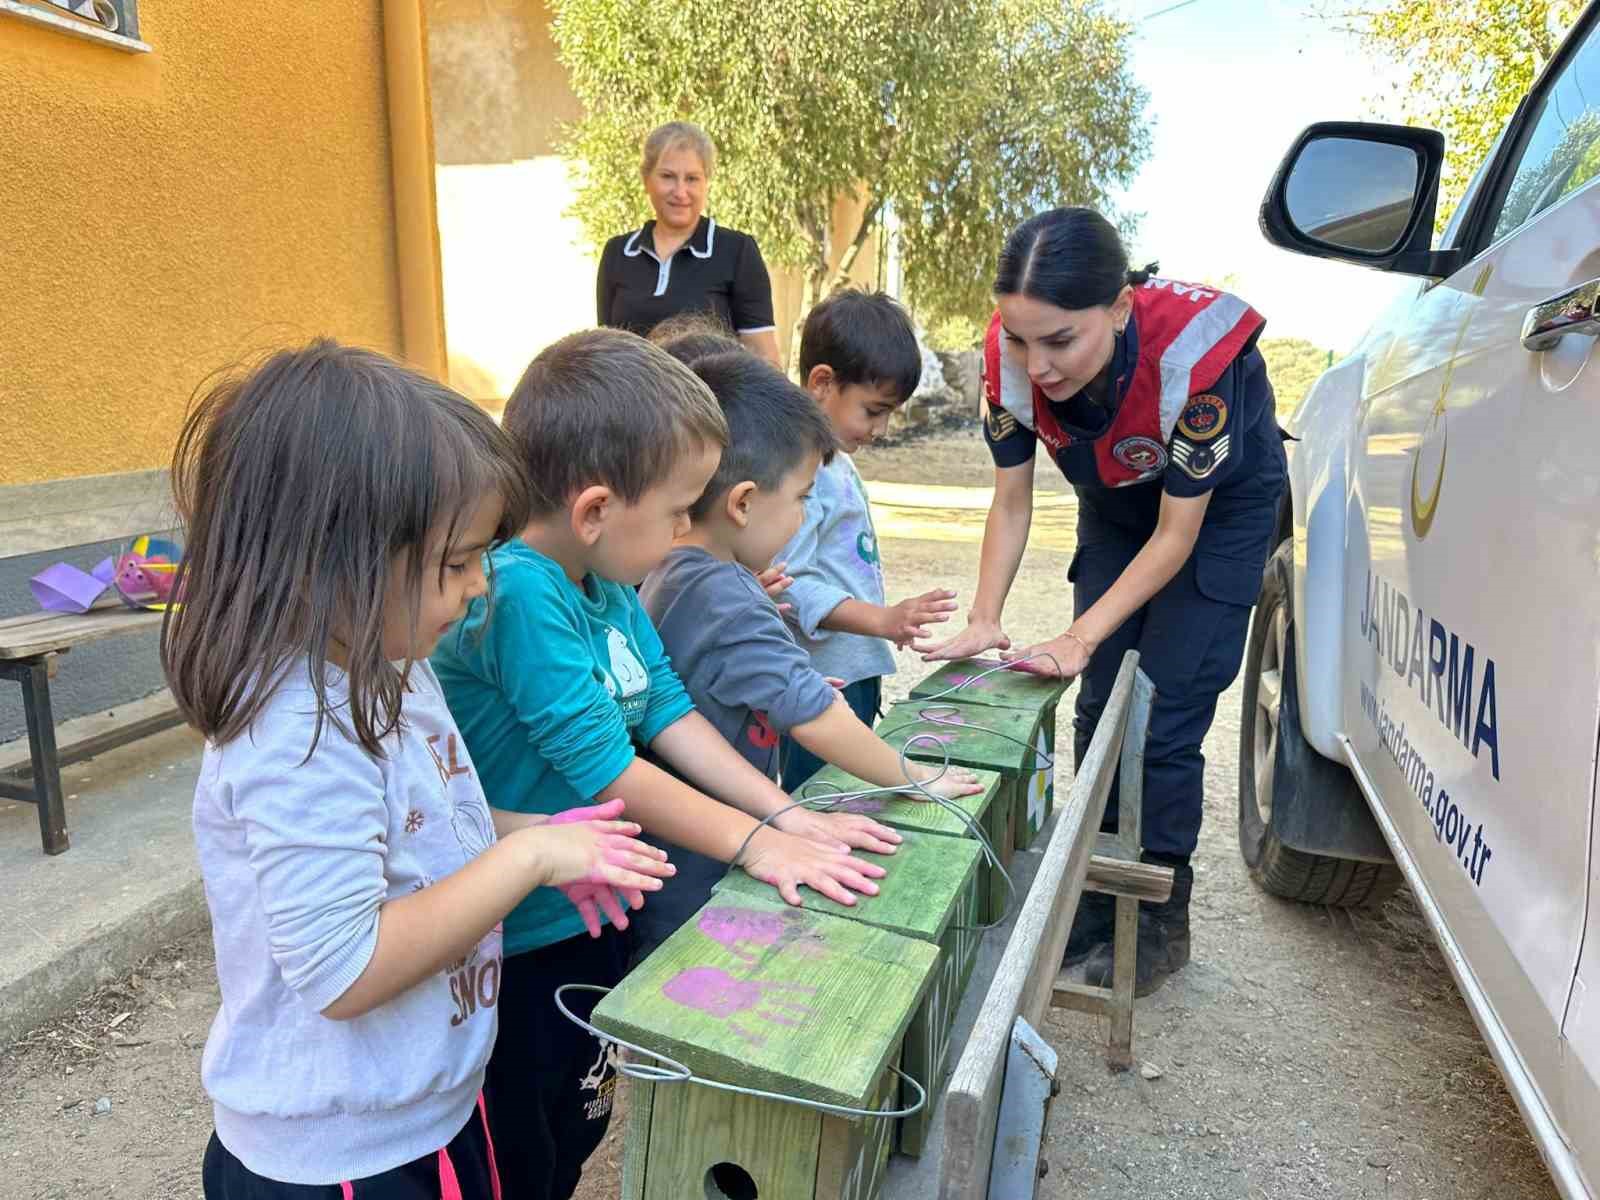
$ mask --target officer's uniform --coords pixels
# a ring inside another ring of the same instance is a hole
[[[1186,860],[1195,848],[1201,823],[1204,761],[1200,747],[1213,718],[1218,695],[1236,678],[1251,610],[1259,590],[1286,475],[1286,461],[1264,362],[1255,347],[1264,320],[1237,297],[1211,289],[1153,279],[1133,290],[1133,313],[1113,352],[1109,408],[1077,395],[1056,403],[1031,386],[1021,354],[1005,344],[998,312],[990,324],[985,346],[985,438],[998,467],[1020,466],[1043,440],[1078,496],[1078,545],[1067,574],[1074,587],[1074,616],[1081,615],[1108,590],[1155,531],[1162,493],[1186,497],[1212,493],[1193,552],[1173,579],[1098,647],[1080,681],[1074,723],[1076,756],[1081,762],[1126,650],[1135,648],[1157,691],[1145,754],[1143,843],[1156,858]],[[1117,795],[1112,791],[1105,827],[1114,828]]]

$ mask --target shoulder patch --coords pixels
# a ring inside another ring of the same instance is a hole
[[[1207,479],[1228,458],[1231,435],[1224,435],[1213,442],[1202,442],[1197,444],[1184,437],[1175,437],[1171,444],[1172,459],[1185,474],[1197,481]]]
[[[1017,422],[1012,413],[1004,408],[990,403],[986,407],[985,422],[991,440],[998,442],[1006,439],[1017,431]]]
[[[1226,401],[1222,397],[1212,394],[1205,394],[1191,398],[1181,413],[1177,425],[1178,431],[1194,442],[1207,442],[1221,434],[1227,422],[1229,411]]]

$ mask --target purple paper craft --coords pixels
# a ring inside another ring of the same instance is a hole
[[[89,611],[107,590],[114,573],[114,563],[108,558],[96,565],[92,573],[66,563],[54,564],[30,579],[29,586],[40,607],[47,611],[67,613],[84,613]]]

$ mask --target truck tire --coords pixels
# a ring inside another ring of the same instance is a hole
[[[1247,647],[1240,731],[1239,792],[1241,854],[1253,880],[1268,893],[1299,902],[1346,907],[1377,906],[1395,891],[1403,877],[1394,863],[1365,861],[1303,851],[1284,844],[1278,834],[1273,797],[1291,786],[1299,797],[1353,794],[1364,810],[1365,801],[1347,768],[1322,756],[1305,739],[1300,725],[1294,646],[1293,542],[1286,539],[1268,561]]]

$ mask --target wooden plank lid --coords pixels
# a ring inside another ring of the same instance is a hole
[[[1048,765],[1039,756],[1041,713],[1036,709],[993,707],[948,701],[928,701],[911,699],[895,705],[881,718],[875,732],[891,745],[900,746],[913,736],[927,735],[938,742],[918,741],[910,747],[909,756],[920,762],[943,762],[945,750],[954,765],[1000,771],[1009,775],[1030,774]]]
[[[1023,670],[1001,670],[983,674],[1002,664],[998,658],[975,658],[952,661],[944,665],[913,687],[910,694],[911,699],[922,699],[955,687],[959,688],[943,699],[957,702],[1038,710],[1054,705],[1070,687],[1073,681],[1040,676]]]
[[[900,830],[914,830],[954,836],[968,836],[969,828],[955,813],[912,792],[889,795],[879,795],[846,802],[828,811],[862,814]],[[826,765],[791,794],[798,800],[803,790],[805,798],[826,798],[829,794],[877,791],[877,787],[833,765]],[[980,824],[989,807],[999,793],[1004,781],[997,772],[977,770],[978,781],[983,787],[983,791],[949,801]]]
[[[663,1052],[704,1078],[850,1107],[868,1106],[923,994],[938,961],[939,947],[856,921],[847,921],[788,906],[762,884],[765,895],[718,894],[596,1006],[592,1023],[619,1038]]]
[[[857,850],[863,860],[882,862],[888,875],[876,881],[881,891],[875,896],[858,896],[855,905],[846,906],[805,888],[801,892],[805,909],[879,927],[910,937],[937,942],[952,919],[964,890],[970,885],[982,852],[975,840],[906,831],[896,854],[880,856]],[[771,892],[771,888],[740,871],[730,871],[717,886],[715,897],[749,897]]]

